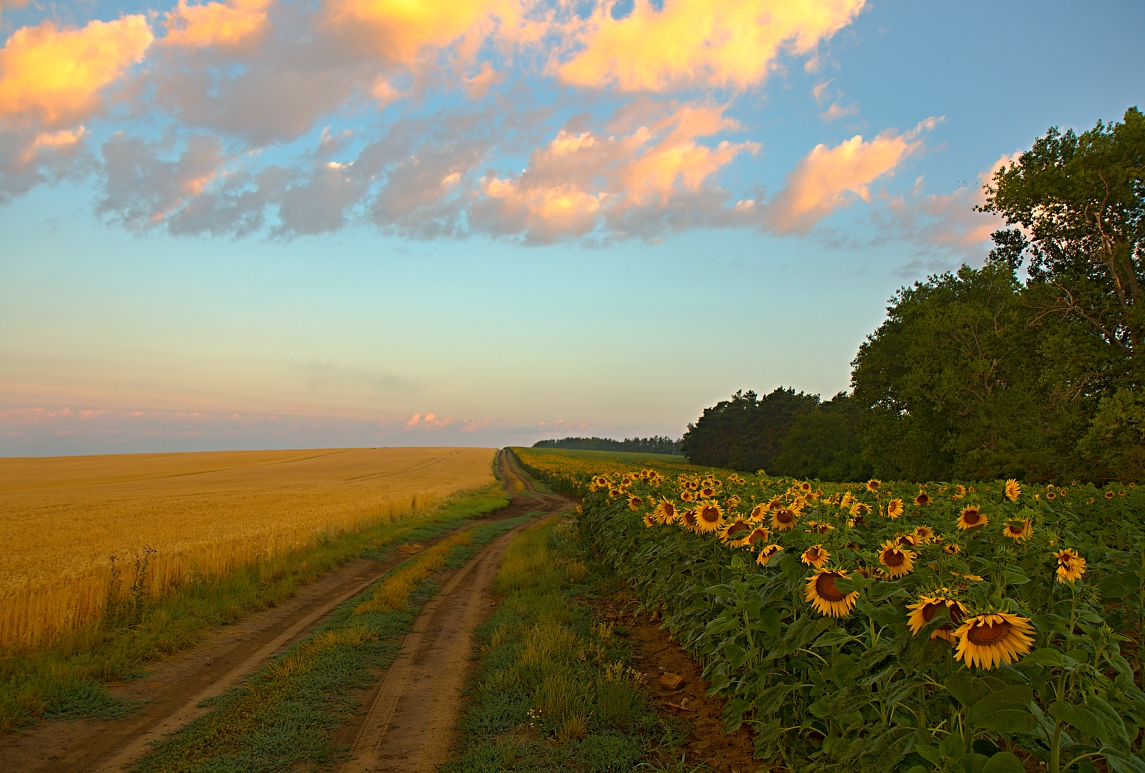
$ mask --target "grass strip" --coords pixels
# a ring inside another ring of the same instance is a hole
[[[523,532],[508,546],[496,579],[496,590],[504,596],[495,612],[474,634],[480,662],[467,687],[468,700],[459,725],[458,747],[465,753],[442,768],[443,773],[488,773],[492,771],[627,771],[643,761],[653,761],[683,739],[678,725],[657,715],[642,687],[643,676],[631,667],[631,649],[611,623],[596,619],[586,599],[615,591],[615,580],[600,564],[587,560],[572,523],[551,518]]]
[[[430,513],[335,536],[319,535],[311,545],[244,567],[224,577],[190,582],[156,602],[123,603],[104,619],[40,649],[0,652],[0,733],[42,718],[119,718],[133,711],[134,705],[109,694],[106,683],[142,677],[149,661],[196,645],[210,630],[290,599],[299,588],[337,566],[357,557],[386,560],[397,545],[432,538],[448,532],[473,518],[505,506],[509,502],[498,484],[482,490],[458,495]]]
[[[459,567],[469,560],[484,544],[532,517],[528,515],[490,524],[482,524],[446,540],[391,570],[371,588],[339,606],[329,620],[245,682],[212,702],[213,710],[163,741],[131,770],[143,773],[264,773],[315,768],[332,764],[344,753],[332,743],[334,730],[359,706],[358,691],[370,687],[399,654],[401,638],[409,631],[420,609],[437,591],[441,584],[429,576],[445,566]],[[409,577],[418,577],[400,606],[388,605],[395,597],[383,589],[403,585]]]

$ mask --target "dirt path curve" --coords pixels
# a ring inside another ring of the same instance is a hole
[[[144,679],[114,688],[113,694],[146,702],[141,711],[123,720],[63,720],[40,723],[0,739],[0,770],[34,773],[118,771],[142,757],[150,742],[176,730],[210,710],[197,704],[230,688],[242,678],[264,666],[269,659],[309,633],[342,602],[364,590],[397,564],[417,553],[403,553],[392,560],[383,562],[358,559],[342,566],[303,588],[293,599],[216,631],[201,645],[165,661]],[[569,500],[537,493],[521,476],[504,451],[498,459],[500,473],[512,498],[509,506],[487,517],[470,521],[462,529],[541,510],[553,512],[568,506]],[[442,537],[419,542],[422,549],[432,546]]]
[[[380,684],[366,696],[365,702],[369,707],[354,737],[349,760],[337,768],[338,773],[373,773],[392,770],[404,773],[431,773],[450,758],[450,744],[460,711],[462,690],[469,666],[473,630],[487,617],[493,605],[489,590],[510,539],[530,524],[524,524],[496,539],[454,575],[424,608],[403,643],[398,659],[390,666]],[[510,471],[525,490],[539,499],[548,512],[559,512],[575,507],[575,500],[537,493],[514,465]]]

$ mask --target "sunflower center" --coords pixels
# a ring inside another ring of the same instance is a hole
[[[784,524],[792,522],[793,518],[793,514],[789,511],[785,510],[782,510],[777,513],[776,518],[777,521]]]
[[[978,511],[974,510],[968,510],[963,514],[963,518],[966,523],[971,524],[976,524],[980,519],[980,515]]]
[[[1013,626],[1007,621],[1003,620],[992,624],[988,623],[972,625],[967,633],[967,637],[970,642],[978,646],[990,646],[1004,639],[1009,633]]]
[[[843,601],[847,596],[836,587],[835,580],[841,576],[835,572],[828,572],[822,574],[816,579],[815,588],[818,595],[825,600],[829,602],[838,602]]]
[[[714,508],[703,508],[701,512],[701,518],[709,523],[716,523],[719,519],[719,512]]]
[[[888,550],[883,555],[883,561],[886,566],[891,567],[897,567],[903,565],[905,562],[905,555],[901,552],[897,550]]]

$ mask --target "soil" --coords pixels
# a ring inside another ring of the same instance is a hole
[[[690,729],[681,749],[687,770],[700,765],[725,773],[748,773],[767,768],[753,758],[753,740],[749,729],[744,725],[732,734],[725,734],[722,713],[725,700],[706,695],[710,684],[702,678],[702,667],[656,623],[634,613],[637,607],[636,597],[627,589],[611,598],[599,601],[595,605],[604,618],[616,623],[616,632],[627,637],[634,650],[634,667],[645,674],[648,690],[662,711],[673,714]],[[683,685],[673,690],[669,686],[677,680],[662,678],[666,673],[683,678]]]
[[[111,686],[113,695],[145,702],[142,710],[123,720],[61,720],[38,723],[0,738],[0,769],[32,773],[104,771],[117,771],[143,757],[151,742],[177,730],[211,709],[198,706],[202,701],[220,694],[264,665],[269,659],[306,635],[344,601],[361,592],[398,563],[443,539],[445,535],[401,549],[398,556],[389,561],[353,560],[304,587],[291,600],[214,631],[201,645],[149,666],[151,672],[141,680]],[[461,530],[539,510],[554,512],[572,505],[569,499],[536,494],[527,481],[522,481],[502,454],[499,464],[503,480],[518,485],[507,485],[512,497],[509,506],[480,519],[469,521]],[[438,594],[442,600],[453,595],[451,591],[461,587],[459,611],[447,612],[454,602],[441,606],[444,622],[450,614],[465,622],[473,612],[465,605],[473,600],[471,585],[484,587],[489,578],[487,557],[504,544],[502,537],[487,547],[448,583],[451,592]],[[423,626],[424,612],[418,621],[423,639],[433,631]],[[418,650],[429,654],[434,645],[428,644]],[[464,659],[457,670],[464,678]],[[468,655],[469,634],[463,637]]]

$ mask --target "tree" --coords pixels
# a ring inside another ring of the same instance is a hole
[[[1135,107],[1126,110],[1122,123],[1098,124],[1080,135],[1053,127],[1016,161],[997,171],[986,189],[986,202],[980,210],[1001,215],[1010,227],[995,233],[991,259],[1017,269],[1028,256],[1029,283],[1039,316],[1070,316],[1086,322],[1111,349],[1108,365],[1120,361],[1130,378],[1139,378],[1145,359],[1145,298],[1143,294],[1145,259],[1145,116]]]
[[[779,444],[799,415],[810,412],[819,402],[819,396],[798,393],[792,388],[780,387],[761,399],[752,391],[737,391],[731,398],[705,410],[695,424],[689,424],[683,439],[682,450],[692,464],[732,468],[747,471],[770,468],[780,449]]]
[[[1092,426],[1080,429],[1086,439],[1076,447],[1091,461],[1094,477],[1138,478],[1145,474],[1142,464],[1141,405],[1145,404],[1145,178],[1145,116],[1135,107],[1126,110],[1121,123],[1102,124],[1080,135],[1052,128],[1015,162],[995,173],[982,210],[1000,214],[1010,228],[995,232],[991,261],[1018,269],[1028,258],[1025,297],[1032,324],[1054,328],[1045,338],[1056,342],[1045,349],[1057,364],[1056,372],[1044,374],[1046,382],[1056,385],[1058,396],[1077,404],[1100,402],[1099,410],[1090,412]]]
[[[781,452],[774,460],[772,472],[779,475],[839,482],[862,481],[871,477],[871,465],[862,458],[858,432],[861,411],[856,401],[845,392],[840,392],[827,402],[815,407],[812,411],[796,417],[789,431],[780,441]]]

